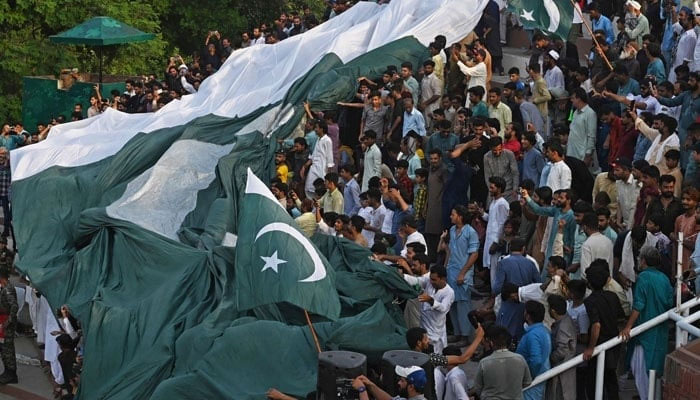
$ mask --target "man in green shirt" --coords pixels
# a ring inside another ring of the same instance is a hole
[[[567,146],[567,157],[572,157],[582,161],[590,168],[593,162],[593,155],[596,147],[597,117],[595,112],[592,108],[588,106],[588,96],[583,88],[577,88],[573,91],[571,99],[572,104],[575,109],[572,121],[569,128],[569,136]]]
[[[651,246],[644,246],[640,251],[640,260],[639,267],[641,271],[634,286],[633,309],[625,327],[619,335],[626,341],[630,339],[630,332],[633,327],[644,323],[669,310],[673,305],[673,289],[667,276],[659,270],[661,263],[661,257],[657,249]],[[631,362],[631,369],[634,375],[636,385],[640,398],[648,398],[648,371],[654,369],[659,379],[663,373],[664,362],[668,346],[668,327],[666,323],[662,323],[634,338],[628,348],[633,350]]]
[[[469,108],[472,113],[472,118],[480,116],[485,118],[489,118],[489,114],[487,105],[482,101],[485,91],[483,87],[479,86],[474,86],[468,90],[469,96]]]

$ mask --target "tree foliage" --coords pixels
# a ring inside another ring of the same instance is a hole
[[[102,15],[111,17],[133,26],[143,31],[156,34],[156,39],[147,42],[125,45],[109,46],[104,49],[104,69],[105,74],[128,75],[138,75],[154,73],[161,77],[168,57],[181,51],[186,54],[201,50],[208,31],[217,29],[223,36],[236,40],[245,31],[262,22],[270,23],[287,9],[300,10],[301,1],[269,0],[256,2],[237,0],[201,0],[189,2],[170,0],[114,0],[97,2],[92,0],[0,0],[0,61],[0,121],[18,121],[21,117],[21,94],[22,76],[58,75],[61,69],[76,67],[83,71],[98,72],[97,49],[92,47],[59,45],[50,42],[48,37],[68,29],[90,18]],[[322,9],[323,0],[308,0],[314,10]]]

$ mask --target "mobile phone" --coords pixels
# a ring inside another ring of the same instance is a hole
[[[636,101],[634,100],[632,100],[629,106],[628,110],[630,111],[634,111],[635,109]]]

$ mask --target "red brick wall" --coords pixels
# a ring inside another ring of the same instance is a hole
[[[665,361],[663,399],[666,400],[695,400],[700,399],[700,338],[683,347],[676,350],[667,356]]]

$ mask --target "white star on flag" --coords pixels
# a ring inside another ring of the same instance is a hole
[[[282,259],[279,259],[277,255],[277,251],[275,251],[272,256],[268,257],[260,256],[260,257],[264,262],[265,260],[265,264],[261,272],[262,272],[268,269],[272,269],[276,273],[278,273],[278,267],[280,264],[287,263],[287,261]]]
[[[534,11],[531,11],[523,10],[521,17],[522,18],[529,21],[535,21],[535,20],[532,14],[533,14]]]

